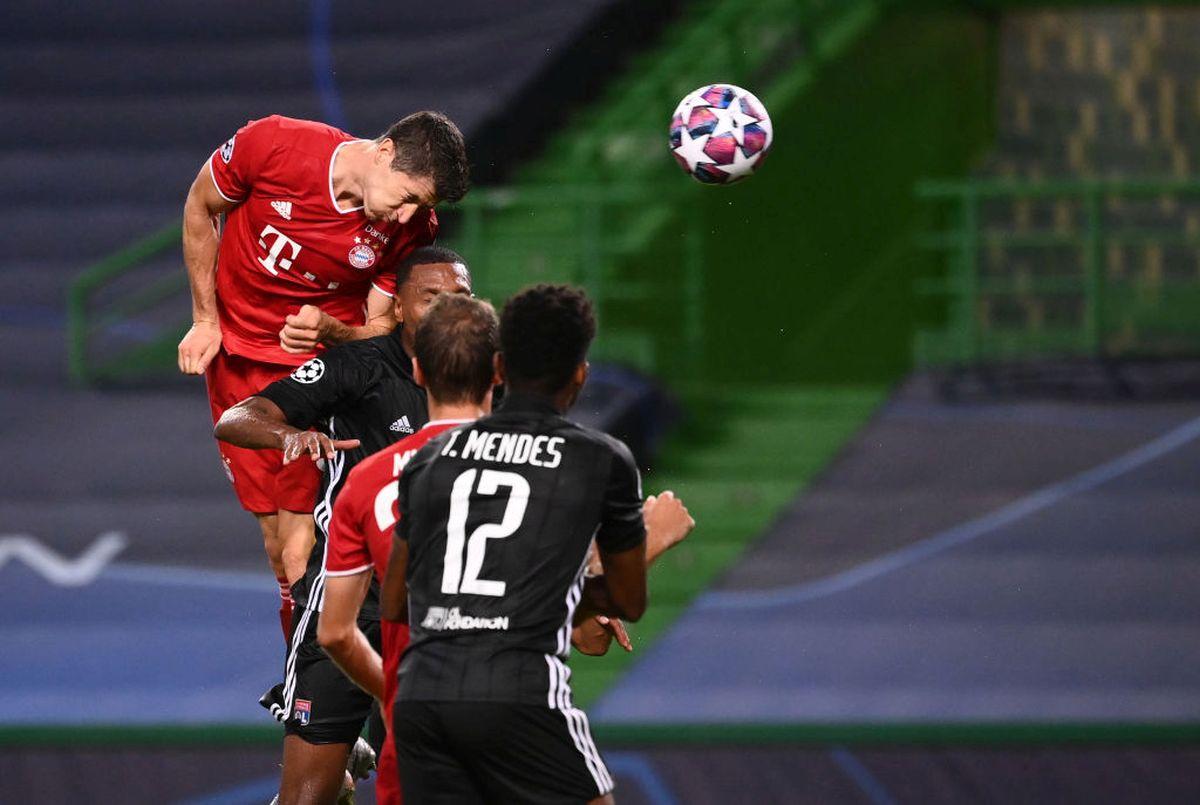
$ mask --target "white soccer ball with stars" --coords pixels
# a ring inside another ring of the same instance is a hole
[[[704,86],[687,95],[676,108],[670,126],[670,145],[673,155],[683,170],[698,181],[707,184],[731,184],[748,176],[757,168],[770,148],[773,140],[772,124],[765,107],[751,92],[731,84],[714,84]]]

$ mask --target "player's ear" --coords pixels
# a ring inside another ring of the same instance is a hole
[[[404,321],[403,311],[403,307],[401,299],[401,289],[398,287],[395,292],[393,299],[393,316],[398,325],[403,325]]]
[[[589,364],[586,360],[576,366],[572,379],[575,385],[580,388],[585,384],[589,374]]]
[[[495,376],[494,383],[498,385],[505,383],[505,365],[502,351],[497,351],[494,355],[493,363]]]
[[[426,378],[417,358],[413,356],[412,361],[412,372],[414,380],[417,384],[423,388],[426,388]]]
[[[378,163],[389,165],[393,161],[395,154],[395,147],[393,141],[389,138],[385,137],[378,142],[376,153],[376,159]]]

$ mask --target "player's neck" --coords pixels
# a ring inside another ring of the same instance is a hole
[[[486,415],[490,408],[490,393],[485,405],[474,403],[439,404],[433,399],[429,399],[429,421],[457,420],[474,420]]]
[[[350,209],[363,205],[362,178],[370,158],[369,152],[374,143],[370,141],[354,141],[346,144],[336,151],[331,173],[333,194],[340,208]]]

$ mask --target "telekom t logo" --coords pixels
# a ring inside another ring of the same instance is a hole
[[[271,225],[267,225],[260,235],[258,243],[263,249],[267,249],[267,256],[257,258],[259,263],[271,274],[278,275],[276,264],[283,270],[289,270],[301,249],[301,245]],[[290,257],[280,258],[286,246],[290,251]],[[268,248],[266,241],[269,236],[273,236],[274,240]]]

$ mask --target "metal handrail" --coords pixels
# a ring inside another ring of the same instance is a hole
[[[975,364],[989,358],[983,347],[984,333],[979,313],[983,297],[1081,295],[1085,312],[1077,342],[1091,357],[1106,357],[1106,307],[1111,301],[1109,294],[1119,283],[1106,277],[1102,260],[1105,245],[1155,244],[1200,248],[1200,233],[1105,224],[1101,203],[1111,198],[1200,195],[1200,178],[1119,178],[1069,179],[1037,181],[985,178],[923,180],[915,186],[916,197],[948,206],[956,220],[950,228],[918,235],[918,247],[945,254],[950,265],[945,280],[918,282],[918,294],[948,296],[952,303],[949,327],[937,335],[944,347],[938,361],[920,353],[934,335],[927,332],[918,335],[917,363],[939,363],[949,354],[954,363]],[[1083,202],[1082,224],[1072,227],[1033,228],[1016,231],[988,225],[980,213],[984,201],[1059,198]],[[1030,250],[1072,247],[1082,249],[1081,270],[1076,276],[1010,277],[980,270],[981,251],[986,248],[1016,247]],[[1200,288],[1200,278],[1195,282],[1167,280],[1158,287]],[[1036,339],[1030,338],[1030,354],[1022,357],[1036,358]],[[1003,337],[1016,340],[1020,335],[1009,330]],[[1195,336],[1200,351],[1200,325]]]

